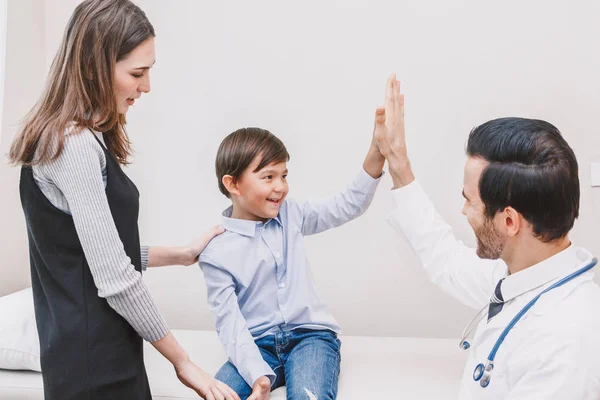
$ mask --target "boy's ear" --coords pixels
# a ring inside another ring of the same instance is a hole
[[[230,194],[235,195],[240,195],[240,191],[239,191],[237,183],[234,177],[230,175],[224,175],[222,178],[222,182],[225,187]]]

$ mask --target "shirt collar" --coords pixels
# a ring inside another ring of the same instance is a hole
[[[507,276],[501,286],[501,291],[505,302],[544,285],[558,278],[562,278],[593,259],[592,255],[584,249],[578,248],[571,244],[568,248],[545,260],[537,264],[511,275]]]
[[[282,226],[280,215],[273,219],[269,219],[265,222],[240,219],[236,218],[231,218],[232,212],[232,206],[230,206],[222,212],[223,228],[229,231],[242,235],[250,237],[254,237],[257,229],[260,229],[268,225],[271,221],[275,221]]]

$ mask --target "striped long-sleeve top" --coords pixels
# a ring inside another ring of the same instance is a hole
[[[105,190],[106,184],[106,160],[104,151],[92,135],[96,134],[99,139],[103,141],[102,135],[86,130],[79,133],[66,133],[64,149],[56,160],[32,166],[34,179],[43,193],[54,206],[73,217],[75,227],[97,288],[99,296],[105,298],[110,306],[130,323],[143,339],[153,342],[162,338],[168,333],[168,329],[142,279],[141,273],[137,272],[126,254],[111,214]],[[146,268],[148,260],[148,247],[141,247],[142,269]]]

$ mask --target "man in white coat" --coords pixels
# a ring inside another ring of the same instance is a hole
[[[404,128],[404,99],[399,90],[399,83],[393,74],[387,84],[385,108],[377,109],[375,137],[382,154],[387,160],[394,187],[392,194],[396,207],[387,220],[409,243],[434,283],[463,303],[481,312],[472,323],[474,332],[462,341],[470,353],[464,370],[459,397],[463,399],[600,399],[600,287],[594,281],[594,257],[587,251],[571,243],[568,236],[578,215],[580,191],[576,157],[556,127],[545,121],[521,118],[503,118],[489,121],[473,129],[469,137],[466,151],[468,156],[464,171],[463,195],[465,199],[463,213],[477,236],[477,249],[471,249],[455,238],[451,228],[440,216],[414,176],[408,159]],[[520,313],[520,317],[511,330],[507,329]]]

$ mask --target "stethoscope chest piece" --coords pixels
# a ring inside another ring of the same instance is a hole
[[[491,378],[491,372],[494,368],[493,363],[489,360],[487,360],[486,364],[479,363],[475,368],[473,374],[473,379],[480,382],[481,387],[485,388],[489,385]]]

